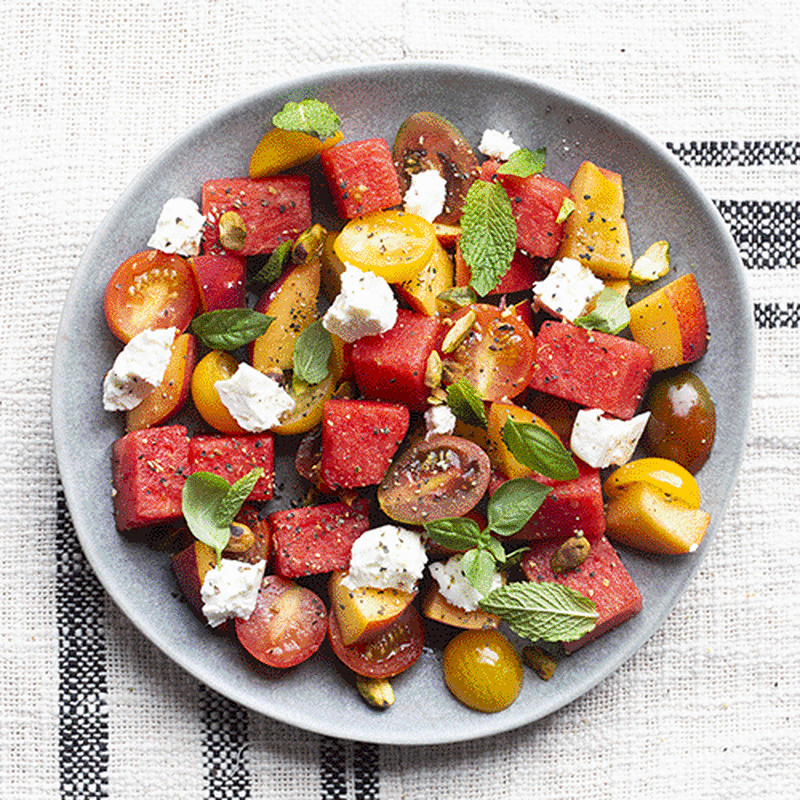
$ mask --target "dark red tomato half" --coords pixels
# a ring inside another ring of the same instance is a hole
[[[268,575],[263,578],[256,607],[249,619],[236,619],[236,634],[243,647],[256,659],[270,666],[282,668],[294,666],[306,660],[318,650],[327,633],[327,610],[322,600],[312,591],[280,576]]]
[[[359,643],[349,646],[343,644],[335,614],[332,609],[329,617],[328,632],[333,651],[343,664],[357,674],[370,678],[388,678],[401,673],[414,664],[421,654],[424,646],[424,633],[422,619],[413,604],[390,626],[384,630],[374,639],[366,643]]]
[[[180,256],[152,250],[133,255],[121,264],[113,274],[106,288],[104,298],[104,311],[108,326],[116,337],[126,343],[136,335],[146,329],[176,327],[179,333],[185,331],[192,319],[199,303],[199,291],[192,271],[187,261]]]

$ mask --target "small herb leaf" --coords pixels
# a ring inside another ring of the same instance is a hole
[[[508,195],[501,184],[478,180],[473,183],[467,193],[461,221],[462,232],[460,242],[461,252],[471,272],[470,284],[481,297],[489,293],[508,270],[516,248],[516,223]]]
[[[483,597],[490,593],[495,571],[495,558],[483,548],[477,548],[466,551],[461,560],[461,568],[470,583]]]
[[[446,388],[448,405],[455,416],[467,424],[485,429],[489,426],[483,401],[477,389],[463,377],[457,382]]]
[[[500,485],[491,497],[487,511],[489,529],[502,536],[509,536],[518,532],[538,509],[552,488],[538,482],[530,478],[525,477],[509,480]]]
[[[250,279],[251,283],[261,284],[274,282],[282,274],[290,255],[292,247],[292,241],[284,241],[278,245],[276,249],[272,251],[263,267]]]
[[[605,333],[616,334],[625,328],[630,322],[630,313],[623,296],[612,288],[605,287],[596,298],[594,309],[575,320],[575,324],[580,327],[597,330]]]
[[[339,130],[341,126],[341,120],[328,104],[313,98],[306,98],[299,103],[290,101],[274,116],[272,122],[277,127],[289,131],[296,131],[315,136],[322,140],[327,139]]]
[[[571,480],[578,477],[578,469],[572,456],[557,437],[541,426],[531,423],[517,422],[509,417],[501,430],[502,439],[516,460],[533,471],[555,480]]]
[[[318,384],[328,376],[328,364],[332,350],[332,337],[328,330],[323,327],[321,320],[317,320],[304,329],[297,338],[293,354],[293,365],[294,375],[309,384]]]
[[[219,526],[230,526],[239,512],[245,500],[249,497],[258,481],[264,474],[264,469],[259,467],[253,469],[230,486],[226,493],[220,500],[215,511],[215,520]]]
[[[522,148],[512,153],[506,162],[497,169],[497,173],[505,175],[509,175],[524,178],[540,173],[544,170],[546,153],[546,148],[543,147],[533,151],[526,148]]]
[[[425,531],[432,540],[438,544],[449,549],[460,551],[476,547],[481,541],[481,529],[475,521],[464,517],[458,518],[446,518],[430,522],[424,524]]]
[[[214,350],[234,350],[253,341],[266,332],[274,318],[250,309],[223,309],[211,311],[200,315],[193,321],[191,328],[205,346]]]
[[[493,591],[479,603],[482,610],[498,615],[518,635],[532,640],[559,641],[574,641],[592,630],[597,622],[598,616],[595,603],[577,592],[561,584],[550,582],[514,582]]]

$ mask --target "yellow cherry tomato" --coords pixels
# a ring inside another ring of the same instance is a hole
[[[479,711],[494,712],[507,708],[515,701],[521,690],[523,679],[523,668],[521,658],[509,640],[496,630],[465,630],[449,642],[444,651],[443,666],[445,683],[456,698],[469,707]]]
[[[612,499],[616,497],[627,488],[636,483],[645,483],[661,491],[671,499],[679,501],[694,509],[699,509],[701,501],[700,489],[697,482],[690,472],[675,461],[654,457],[640,459],[629,462],[613,472],[606,480],[604,484],[605,493]]]
[[[340,130],[323,141],[314,136],[301,132],[274,128],[265,134],[256,147],[251,157],[249,168],[250,178],[260,178],[276,175],[310,160],[315,156],[340,142],[344,135]]]
[[[236,421],[222,402],[215,386],[216,381],[230,379],[238,369],[238,363],[234,357],[227,352],[215,350],[207,354],[196,366],[191,378],[191,395],[197,411],[208,424],[220,432],[228,434],[239,434],[247,432]]]
[[[375,211],[349,221],[336,238],[333,247],[336,256],[342,261],[366,271],[371,271],[382,277],[388,282],[403,282],[418,273],[432,258],[437,242],[435,230],[432,224],[417,215],[398,210]]]

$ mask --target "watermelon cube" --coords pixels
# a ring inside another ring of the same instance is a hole
[[[404,405],[364,400],[326,400],[323,409],[321,457],[319,474],[322,481],[330,487],[355,488],[377,484],[381,481],[389,467],[392,459],[407,432],[410,417],[408,408]]]
[[[275,554],[274,568],[276,573],[284,577],[293,578],[345,569],[349,566],[352,543],[369,528],[369,501],[365,498],[358,498],[351,506],[341,502],[301,508],[278,511],[268,517]]]
[[[218,255],[200,255],[189,259],[200,293],[201,310],[205,312],[222,309],[241,308],[245,307],[246,260],[243,256],[226,253]]]
[[[403,198],[391,151],[386,141],[380,138],[372,138],[338,145],[322,152],[320,156],[322,168],[338,215],[346,219],[362,216],[374,211],[387,209],[402,203]]]
[[[223,476],[231,485],[256,467],[261,467],[265,472],[255,485],[249,499],[256,502],[268,500],[273,497],[274,467],[274,437],[272,433],[262,433],[231,436],[201,435],[193,437],[190,441],[188,455],[190,473],[199,472],[211,472]]]
[[[446,330],[437,318],[399,308],[397,321],[391,329],[380,335],[365,337],[356,341],[352,347],[351,360],[356,381],[365,398],[403,404],[414,410],[425,410],[430,390],[425,384],[426,365],[431,353],[441,345]]]
[[[238,178],[210,179],[205,182],[202,188],[202,212],[208,220],[204,234],[204,250],[206,254],[226,252],[219,240],[219,220],[224,213],[230,211],[236,212],[244,222],[246,230],[243,246],[235,252],[242,256],[270,253],[283,241],[292,240],[311,225],[310,179],[304,175],[281,175],[262,179]]]
[[[536,368],[530,385],[533,389],[571,401],[588,408],[598,408],[621,419],[631,419],[639,406],[652,372],[653,358],[648,348],[630,340],[601,332],[584,329],[567,322],[546,321],[542,325],[537,336]]]
[[[521,562],[521,567],[530,581],[558,582],[580,593],[595,602],[599,617],[595,628],[578,640],[564,643],[566,653],[572,653],[616,627],[639,612],[642,607],[642,596],[612,545],[603,535],[592,546],[589,556],[583,564],[575,569],[559,574],[554,573],[549,563],[559,543],[548,540],[534,543]]]
[[[188,469],[188,456],[189,442],[186,429],[182,424],[134,431],[116,440],[112,447],[112,479],[115,519],[118,530],[123,531],[161,524],[178,519],[182,514],[182,491]]]

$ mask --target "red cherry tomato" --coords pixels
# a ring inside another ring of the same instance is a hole
[[[523,320],[513,305],[504,309],[486,304],[474,304],[458,310],[451,318],[455,327],[466,315],[475,314],[475,320],[461,343],[443,359],[445,375],[448,383],[454,383],[463,377],[478,390],[484,400],[493,401],[511,399],[525,390],[533,375],[536,355],[536,341],[530,328]]]
[[[256,608],[248,619],[236,619],[236,633],[240,642],[253,657],[269,666],[282,668],[294,666],[307,659],[317,651],[325,637],[327,630],[327,613],[323,601],[312,591],[280,576],[269,575],[264,577],[260,589]]]
[[[153,250],[141,252],[130,257],[117,268],[106,287],[104,298],[104,310],[108,326],[113,334],[125,343],[145,329],[176,327],[180,333],[187,328],[193,317],[199,302],[199,292],[191,269],[187,261],[179,256]]]
[[[356,673],[368,678],[389,678],[402,672],[415,663],[421,654],[424,646],[424,633],[421,617],[414,606],[409,606],[400,618],[371,641],[347,646],[343,644],[340,631],[334,612],[330,612],[328,627],[328,634],[334,652],[343,664]]]

